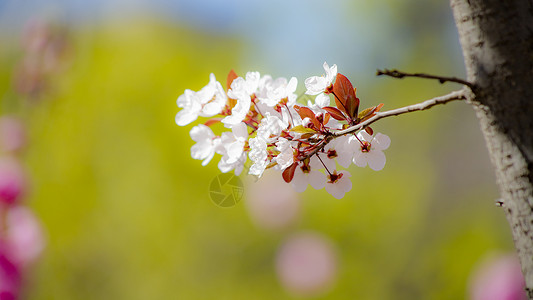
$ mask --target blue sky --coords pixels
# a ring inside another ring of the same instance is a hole
[[[0,31],[15,34],[26,20],[36,15],[58,18],[72,25],[85,25],[112,18],[132,18],[144,14],[159,15],[171,20],[217,34],[226,34],[243,38],[251,46],[242,59],[242,64],[256,70],[266,70],[276,76],[303,76],[322,73],[321,65],[325,61],[339,65],[339,71],[350,70],[353,75],[358,73],[372,75],[377,67],[395,67],[410,48],[408,33],[399,28],[394,17],[395,12],[390,6],[391,1],[309,0],[273,0],[265,1],[243,0],[66,0],[0,0]],[[451,36],[442,36],[446,39],[453,39],[454,25],[450,22]],[[394,45],[394,50],[389,50],[390,45]]]

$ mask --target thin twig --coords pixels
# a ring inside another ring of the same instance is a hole
[[[378,112],[372,117],[365,121],[353,126],[346,129],[334,132],[333,135],[337,137],[360,130],[381,119],[387,117],[400,115],[406,113],[417,111],[426,110],[436,105],[441,104],[445,104],[451,101],[458,100],[465,100],[466,98],[464,90],[458,90],[443,96],[437,97],[424,101],[420,103],[391,110],[382,112]]]
[[[310,152],[299,158],[301,160],[310,157],[320,151],[332,140],[338,137],[358,131],[383,118],[394,116],[416,111],[426,110],[436,105],[443,104],[456,100],[465,100],[466,98],[464,90],[458,90],[443,96],[433,98],[420,103],[391,110],[382,112],[378,112],[372,117],[363,122],[345,129],[343,130],[332,132],[324,137],[324,143]]]
[[[472,89],[475,88],[473,84],[465,80],[459,78],[453,77],[449,77],[432,75],[421,73],[408,73],[396,70],[397,69],[389,70],[388,69],[382,70],[378,69],[376,75],[379,76],[383,75],[401,79],[405,77],[414,77],[438,80],[440,83],[449,82],[453,82],[461,84],[467,86]]]

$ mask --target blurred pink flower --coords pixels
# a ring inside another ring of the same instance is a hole
[[[299,233],[291,237],[282,245],[277,254],[276,261],[276,268],[278,276],[283,286],[290,292],[299,296],[315,296],[328,291],[334,282],[337,270],[337,260],[335,251],[330,241],[321,235],[314,233],[306,232],[308,233]]]
[[[26,181],[23,169],[17,160],[10,158],[2,158],[0,161],[0,201],[8,204],[12,204],[19,200],[21,196],[25,190],[26,185]]]
[[[469,291],[471,300],[527,300],[527,296],[525,290],[525,282],[523,277],[518,259],[515,255],[500,255],[491,257],[485,259],[473,272],[470,279],[470,284]]]
[[[8,152],[15,152],[21,150],[24,146],[26,142],[26,135],[25,128],[21,120],[16,117],[12,116],[2,116],[0,119],[0,144],[1,150]]]
[[[286,228],[296,221],[300,212],[300,202],[297,194],[288,184],[284,182],[281,176],[267,172],[261,180],[254,183],[248,184],[246,203],[248,211],[253,222],[259,227],[265,229],[276,230]]]
[[[23,206],[16,206],[9,209],[7,213],[7,235],[6,240],[8,249],[12,258],[18,263],[22,265],[26,265],[31,263],[37,259],[43,250],[45,245],[45,241],[40,223],[31,210]]]
[[[5,246],[0,247],[0,300],[14,300],[18,298],[19,291],[21,282],[21,278],[20,274],[19,269],[15,263],[11,261],[9,257],[5,252]]]

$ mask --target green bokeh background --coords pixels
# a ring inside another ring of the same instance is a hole
[[[272,232],[257,227],[251,220],[243,203],[231,208],[218,208],[208,198],[209,181],[218,174],[217,158],[205,168],[190,157],[191,140],[188,134],[192,124],[182,129],[173,122],[178,109],[174,100],[187,88],[197,90],[206,84],[211,71],[222,80],[231,68],[242,74],[254,67],[243,63],[240,58],[250,47],[236,36],[209,33],[151,18],[136,19],[70,29],[69,67],[50,79],[50,89],[37,103],[31,102],[20,109],[2,112],[19,114],[27,124],[30,143],[22,158],[32,180],[30,196],[25,200],[42,222],[49,243],[40,261],[33,268],[24,293],[27,299],[294,299],[280,284],[275,272],[274,262],[276,251],[287,235],[300,230],[312,230],[328,236],[338,249],[339,272],[332,290],[314,299],[461,299],[466,297],[469,274],[478,261],[491,251],[512,251],[512,242],[503,212],[493,204],[498,196],[487,153],[472,110],[465,103],[455,102],[426,111],[382,120],[372,128],[390,136],[393,142],[387,152],[387,164],[383,172],[351,167],[353,189],[341,200],[336,200],[324,191],[309,190],[301,194],[302,212],[298,222],[288,229]],[[385,102],[385,109],[391,109],[443,94],[459,87],[430,81],[378,78],[346,69],[338,62],[340,71],[355,82],[363,107]],[[439,37],[409,21],[408,3],[398,8],[397,24],[413,34],[412,49],[395,65],[375,66],[462,76],[462,67],[446,58],[459,46],[444,47]],[[18,97],[11,90],[12,71],[21,55],[16,38],[3,37],[0,49],[0,94],[6,102]],[[320,74],[322,61],[312,62],[317,72],[300,77],[300,89],[306,76]],[[442,14],[451,19],[450,11],[444,10]],[[387,44],[377,36],[376,43]],[[274,74],[289,77],[294,74]]]

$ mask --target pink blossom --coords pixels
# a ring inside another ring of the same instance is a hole
[[[246,205],[250,216],[252,220],[258,227],[269,230],[277,230],[285,228],[294,223],[298,218],[301,208],[300,201],[297,194],[291,188],[280,188],[280,186],[285,186],[286,184],[281,177],[273,173],[266,173],[260,181],[248,185],[249,189],[246,195]]]
[[[19,292],[21,283],[21,277],[20,273],[19,266],[16,265],[5,251],[5,245],[1,243],[0,248],[0,300],[13,300],[18,299]]]
[[[334,248],[330,241],[326,238],[316,233],[309,232],[305,233],[299,233],[289,238],[280,248],[277,254],[276,261],[276,270],[282,285],[290,292],[299,296],[314,296],[322,294],[328,291],[334,283],[337,271],[337,260]]]
[[[16,262],[22,265],[30,264],[36,260],[44,249],[45,243],[43,233],[39,222],[31,210],[23,206],[16,206],[9,209],[7,213],[7,234],[6,243],[11,255]]]
[[[471,276],[469,291],[471,300],[526,300],[527,296],[525,292],[525,282],[523,277],[518,259],[515,255],[500,255],[487,258],[475,269]]]

